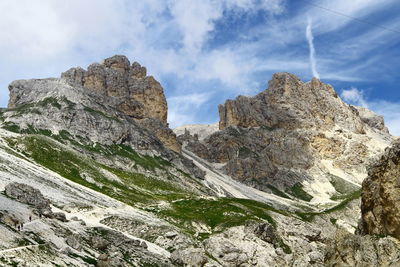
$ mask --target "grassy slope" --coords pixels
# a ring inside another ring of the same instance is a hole
[[[131,205],[140,204],[145,204],[149,207],[147,210],[155,213],[189,233],[194,234],[192,223],[201,223],[209,228],[213,232],[219,232],[228,227],[242,225],[249,221],[266,221],[275,225],[271,212],[278,213],[289,216],[295,216],[306,221],[312,221],[315,216],[326,214],[345,208],[349,202],[360,197],[360,191],[355,191],[342,200],[340,204],[321,212],[300,212],[293,214],[278,210],[266,204],[246,199],[224,198],[204,198],[197,196],[174,183],[149,177],[139,173],[125,171],[109,167],[94,161],[69,149],[49,137],[34,134],[7,139],[10,146],[16,148],[18,144],[23,144],[25,148],[21,152],[43,166],[70,180]],[[123,156],[133,161],[137,164],[149,170],[164,169],[171,164],[161,159],[141,156],[128,147],[122,146],[112,146],[108,147],[97,145],[93,149],[107,157]],[[99,169],[103,168],[117,176],[123,183],[107,179]],[[158,209],[156,204],[161,201],[166,201],[170,203],[169,209]],[[83,177],[83,172],[97,182],[93,183]]]

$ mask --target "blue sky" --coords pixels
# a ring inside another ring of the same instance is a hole
[[[169,121],[172,127],[192,123],[212,123],[218,120],[217,105],[238,95],[253,95],[265,89],[268,81],[273,73],[283,71],[294,73],[306,82],[313,76],[319,76],[322,81],[332,84],[346,102],[365,106],[384,116],[393,134],[400,135],[400,27],[400,6],[397,0],[337,0],[333,1],[321,0],[140,0],[68,0],[1,0],[0,5],[2,12],[0,26],[0,106],[6,106],[8,99],[7,84],[16,79],[58,77],[60,73],[74,66],[86,67],[91,63],[116,54],[123,54],[147,67],[148,73],[155,76],[163,85],[169,103]],[[310,47],[314,48],[314,55],[310,58]],[[368,23],[363,23],[347,17],[353,17]]]

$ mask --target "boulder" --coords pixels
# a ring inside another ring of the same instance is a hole
[[[39,190],[28,185],[20,183],[14,182],[5,186],[5,194],[9,197],[26,204],[31,205],[35,208],[42,211],[51,211],[50,204],[50,200],[46,199]]]
[[[80,241],[78,236],[74,235],[70,235],[66,238],[66,241],[67,245],[68,245],[76,250],[80,250],[81,248],[81,246]]]
[[[362,198],[361,209],[362,217],[360,227],[361,233],[373,235],[390,235],[400,239],[400,140],[396,140],[391,147],[386,149],[384,154],[374,164],[370,166],[367,179],[365,179],[362,185]]]
[[[68,222],[68,219],[67,221],[65,213],[61,212],[54,212],[53,215],[54,218],[60,221],[64,222]]]

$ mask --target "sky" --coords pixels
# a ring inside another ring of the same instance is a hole
[[[397,0],[173,0],[35,0],[1,0],[0,35],[0,107],[6,107],[8,100],[8,83],[17,79],[59,77],[60,73],[72,67],[80,66],[85,68],[90,64],[116,54],[126,55],[132,61],[139,61],[162,84],[169,105],[168,118],[171,127],[197,123],[213,123],[218,121],[218,105],[239,95],[254,95],[265,89],[273,73],[282,71],[294,73],[306,82],[314,76],[332,85],[346,102],[366,107],[383,116],[392,134],[400,135],[400,26],[400,6]]]

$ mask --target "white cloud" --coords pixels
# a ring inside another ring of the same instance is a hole
[[[207,34],[214,29],[214,21],[218,19],[222,16],[222,6],[214,4],[213,1],[207,0],[193,0],[189,1],[183,0],[172,1],[171,8],[171,12],[183,36],[183,41],[184,48],[189,55],[194,56],[199,53],[208,36]]]
[[[354,87],[347,90],[342,90],[341,94],[340,94],[343,100],[349,103],[357,106],[361,106],[369,109],[380,115],[384,116],[386,126],[387,126],[391,134],[396,136],[400,136],[400,102],[393,102],[382,100],[367,100],[365,96],[365,92]]]
[[[342,90],[341,94],[341,98],[345,101],[355,105],[360,106],[367,108],[368,108],[368,104],[366,100],[365,99],[364,92],[354,87],[350,88],[352,89],[344,90]]]
[[[211,98],[211,93],[195,93],[191,94],[170,97],[167,100],[169,107],[168,114],[170,127],[173,128],[183,125],[193,123],[195,116],[196,116],[195,111],[198,108]]]

